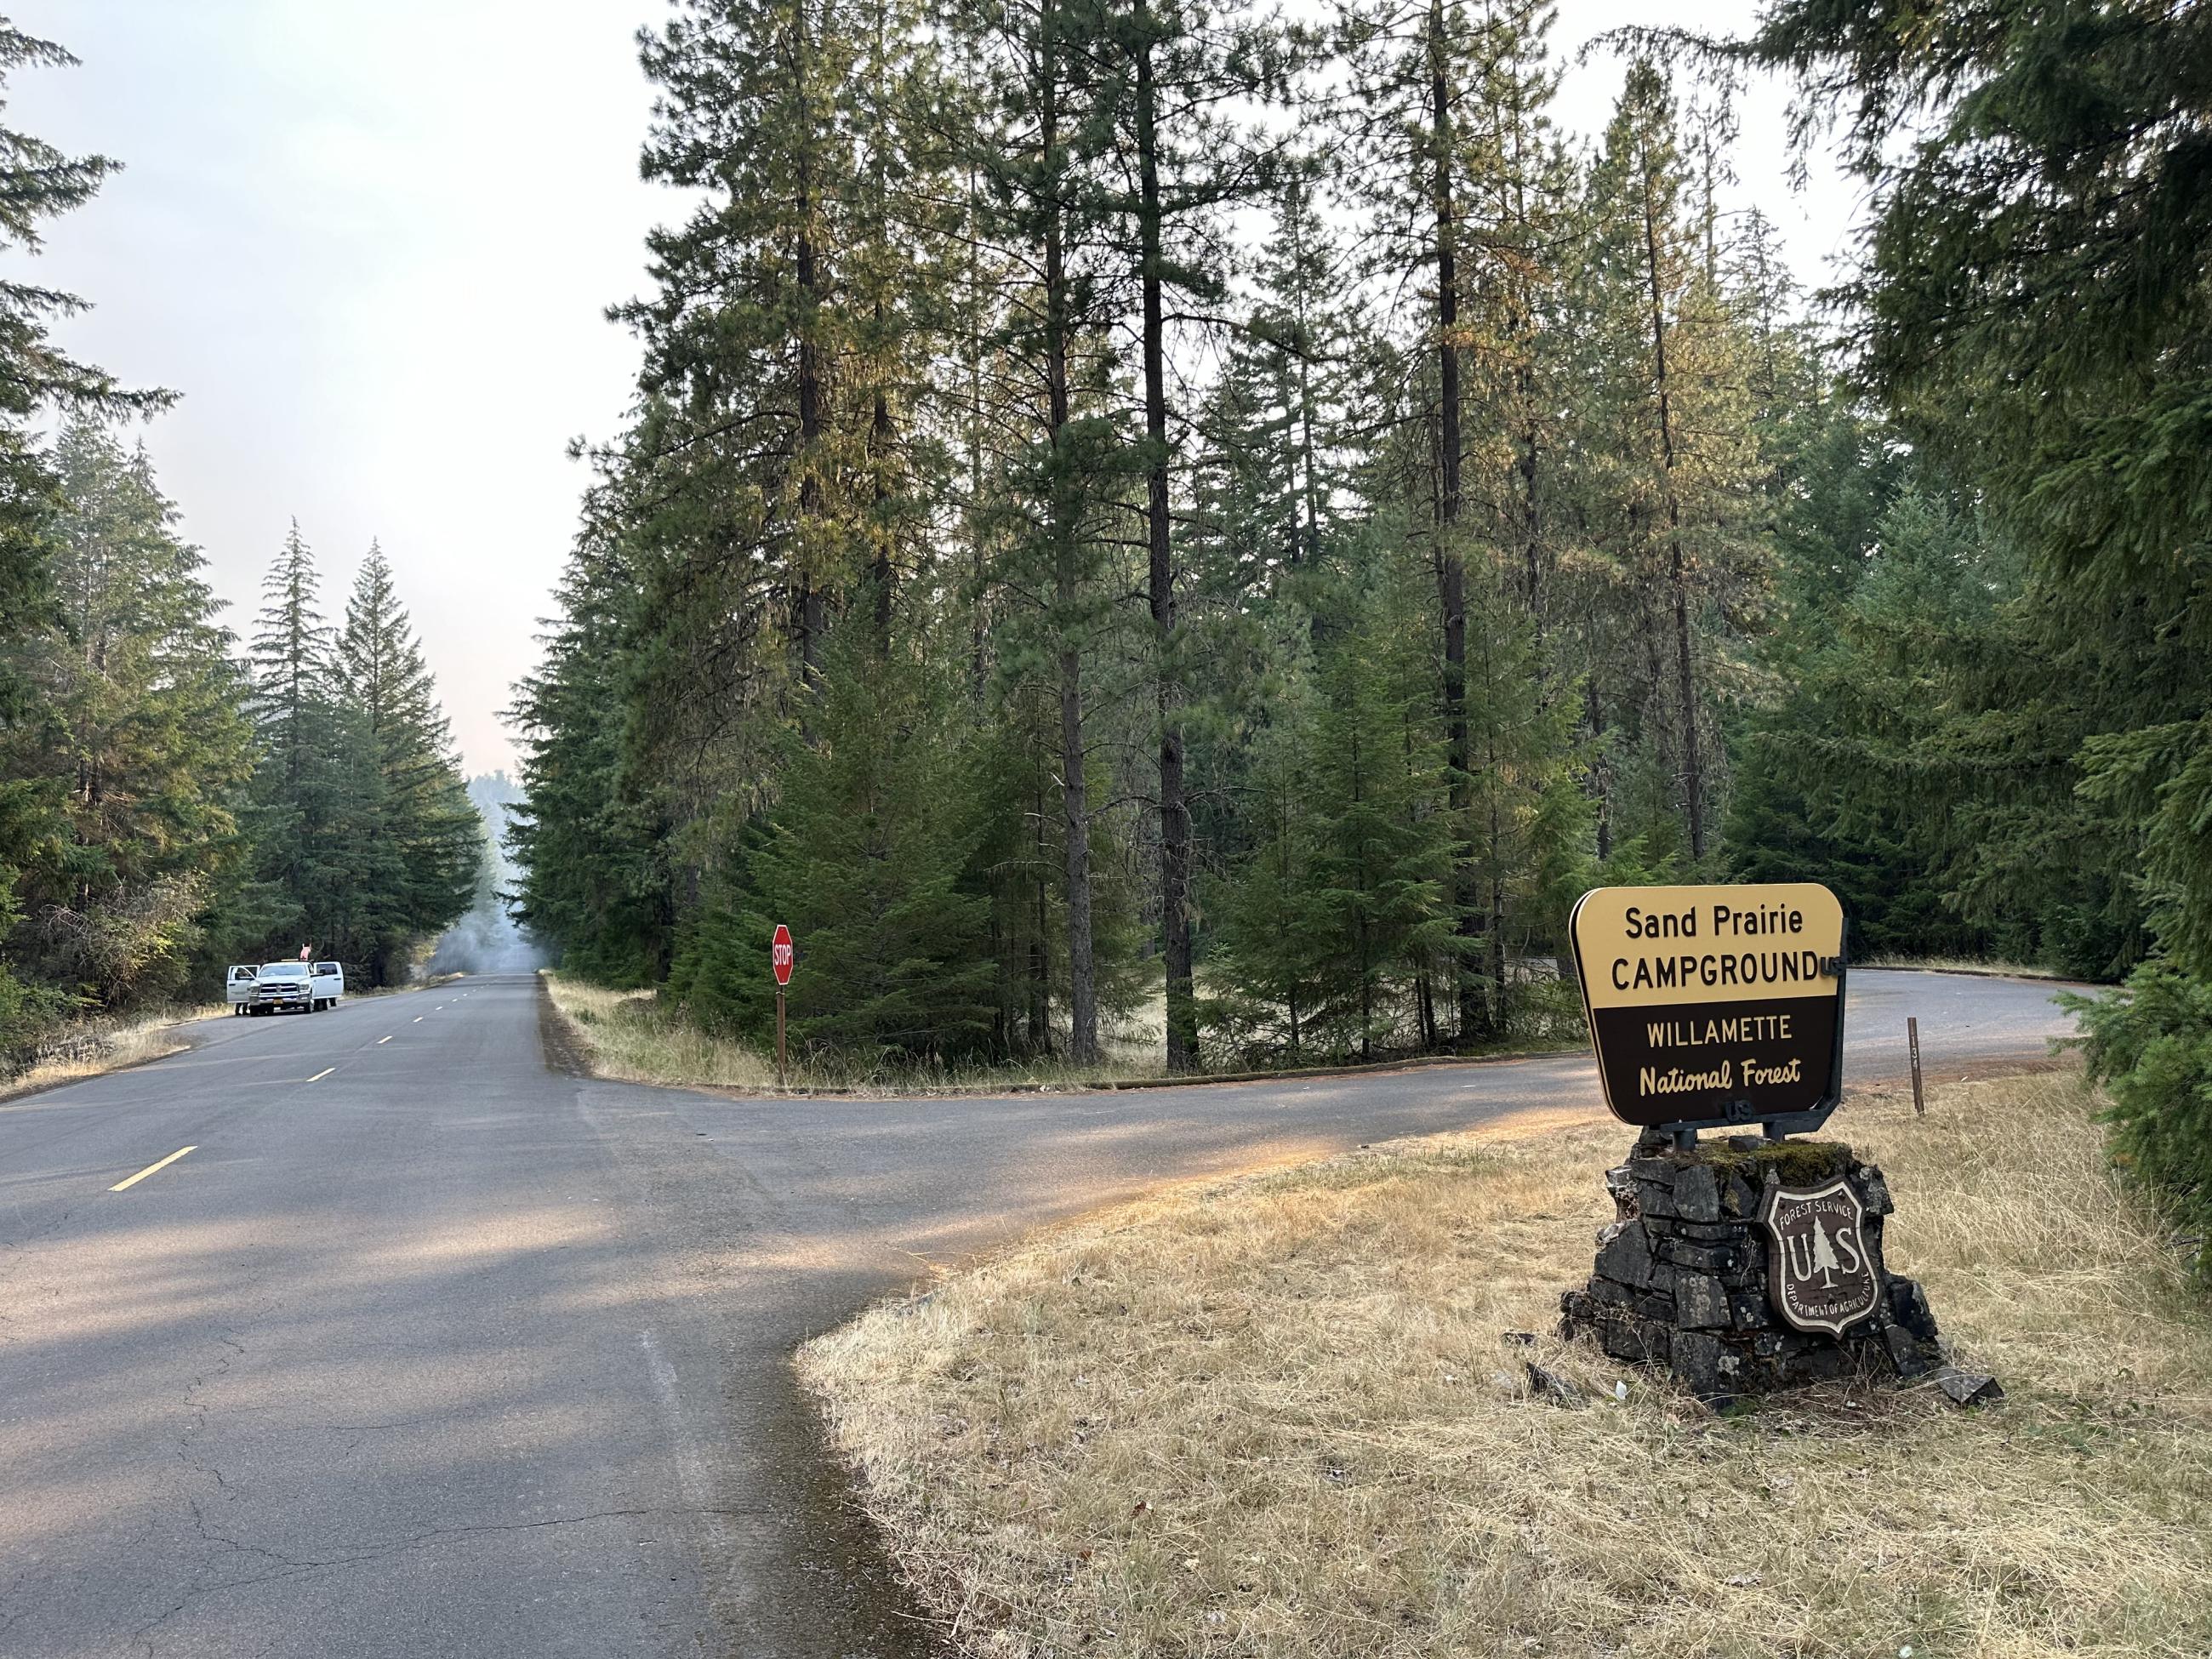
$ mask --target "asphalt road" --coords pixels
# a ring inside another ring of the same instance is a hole
[[[366,1001],[316,1016],[215,1023],[192,1053],[0,1106],[0,1655],[20,1659],[113,1656],[786,1656],[839,1659],[927,1652],[929,1629],[903,1606],[820,1454],[787,1362],[794,1344],[927,1272],[1043,1221],[1172,1179],[1594,1100],[1592,1068],[1576,1056],[1280,1084],[996,1099],[753,1101],[605,1084],[545,1070],[533,981],[514,975]],[[1855,1078],[1901,1074],[1905,1013],[1917,1013],[1933,1075],[2039,1056],[2067,1024],[2043,986],[1856,969],[1846,1036]]]

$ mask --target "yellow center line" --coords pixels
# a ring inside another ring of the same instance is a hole
[[[319,1081],[331,1073],[337,1068],[333,1066],[325,1069],[306,1080],[310,1084]]]
[[[393,1040],[391,1034],[378,1039],[376,1047]]]
[[[110,1188],[110,1192],[122,1192],[197,1149],[195,1146],[186,1146]]]

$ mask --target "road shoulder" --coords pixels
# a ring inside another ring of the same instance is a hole
[[[228,1015],[224,1008],[210,1007],[181,1012],[173,1012],[111,1027],[65,1033],[61,1052],[0,1085],[0,1104],[9,1103],[65,1086],[153,1063],[200,1047]]]
[[[1835,1127],[1890,1173],[1900,1207],[1890,1236],[1896,1270],[1921,1277],[1962,1356],[2004,1376],[2013,1397],[1995,1412],[1959,1413],[1929,1392],[1861,1386],[1812,1392],[1741,1419],[1715,1419],[1687,1395],[1554,1337],[1559,1292],[1589,1273],[1591,1234],[1610,1212],[1599,1175],[1623,1148],[1613,1124],[1438,1136],[1170,1194],[1063,1227],[807,1345],[799,1361],[861,1495],[918,1593],[975,1654],[1188,1651],[1372,1653],[1383,1634],[1435,1650],[1710,1652],[1723,1629],[1756,1650],[1945,1650],[1979,1632],[2004,1644],[2203,1646],[2212,1619],[2195,1589],[2212,1571],[2203,1496],[2212,1464],[2212,1321],[2189,1295],[2156,1212],[2112,1182],[2078,1076],[2045,1073],[1945,1087],[1918,1120],[1903,1097],[1856,1098]],[[1582,1408],[1549,1404],[1528,1360],[1571,1383]],[[2014,1565],[2002,1583],[1983,1571],[1992,1553]]]

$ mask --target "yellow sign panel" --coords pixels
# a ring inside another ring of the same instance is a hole
[[[1835,894],[1815,883],[1751,885],[1606,888],[1587,893],[1574,910],[1571,931],[1587,999],[1593,1008],[1756,1001],[1798,997],[1834,997],[1832,963],[1841,953],[1844,916]]]
[[[1608,1106],[1625,1121],[1647,1127],[1786,1121],[1803,1127],[1832,1109],[1839,1091],[1844,915],[1835,895],[1816,884],[1599,889],[1586,894],[1573,911],[1570,932]]]

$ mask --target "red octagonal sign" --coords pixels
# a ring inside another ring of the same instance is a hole
[[[778,923],[774,933],[771,949],[771,963],[778,986],[787,986],[792,975],[794,959],[794,950],[792,936],[787,927]]]

